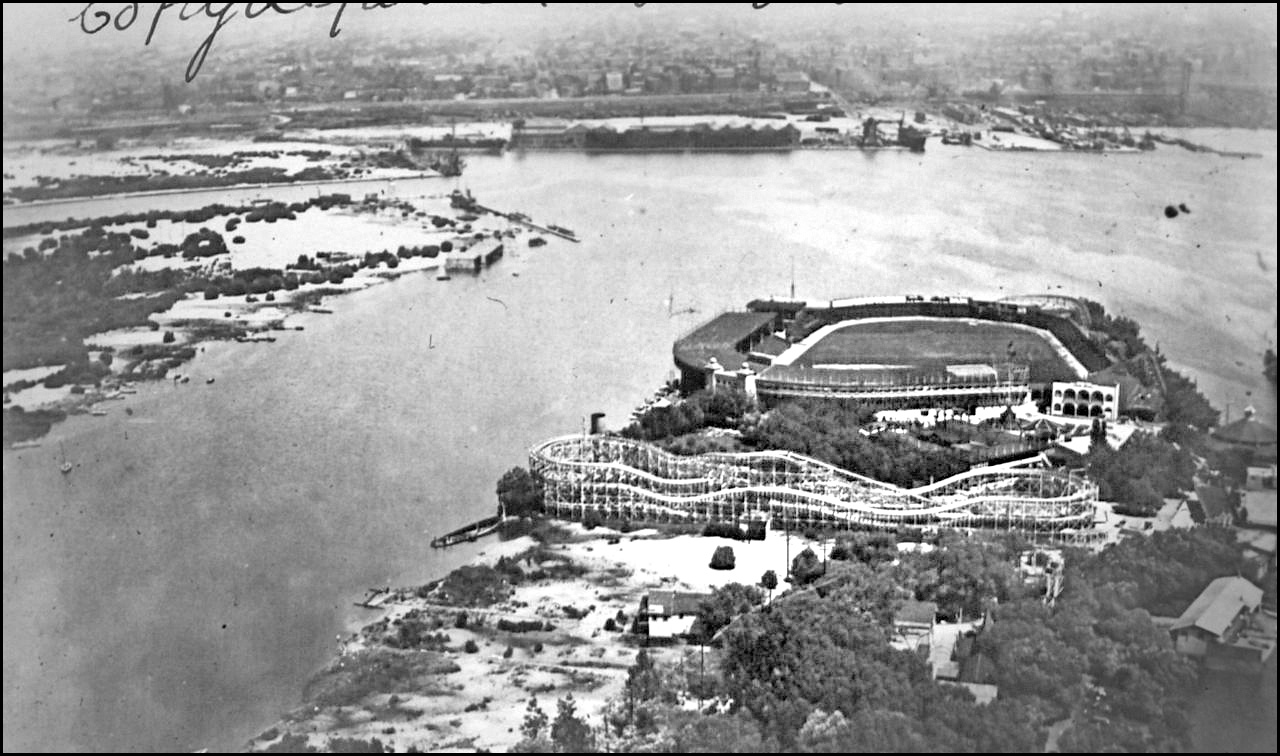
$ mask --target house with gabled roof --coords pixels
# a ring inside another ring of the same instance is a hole
[[[1260,611],[1263,591],[1241,576],[1219,577],[1211,582],[1174,623],[1169,630],[1177,651],[1182,654],[1202,659],[1211,667],[1232,668],[1242,665],[1259,665],[1267,660],[1274,650],[1276,640],[1274,612],[1269,616]]]

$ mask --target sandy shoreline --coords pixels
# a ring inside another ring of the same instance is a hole
[[[440,751],[481,748],[507,752],[518,740],[529,697],[536,696],[542,709],[554,715],[556,700],[572,693],[580,718],[597,727],[608,702],[620,695],[643,638],[628,632],[642,596],[652,590],[708,591],[731,582],[757,584],[766,569],[785,575],[787,561],[811,543],[800,537],[771,532],[765,541],[744,542],[690,535],[666,537],[650,529],[623,534],[601,527],[588,532],[579,524],[566,524],[574,542],[542,545],[527,536],[488,544],[474,564],[495,565],[502,556],[511,559],[535,549],[540,562],[520,566],[555,573],[557,565],[576,564],[583,574],[522,581],[503,600],[483,609],[465,608],[417,598],[413,588],[392,589],[396,597],[341,643],[339,653],[317,680],[338,674],[387,648],[381,641],[407,621],[440,622],[447,641],[437,656],[438,668],[395,690],[376,690],[340,705],[326,698],[326,686],[313,681],[305,702],[249,744],[251,750],[262,750],[290,735],[306,737],[311,745],[323,747],[329,738],[377,739],[397,750]],[[658,664],[675,664],[698,648],[681,644],[648,647]],[[550,622],[555,629],[529,632],[505,632],[494,627],[499,619]],[[718,545],[731,545],[738,561],[734,570],[718,571],[709,568],[712,553]],[[626,617],[619,631],[604,630],[606,621],[620,614]],[[462,630],[455,626],[458,612],[468,613],[469,626]],[[467,641],[475,642],[477,652],[466,652]],[[417,650],[418,659],[436,652]],[[399,658],[413,661],[414,650]]]

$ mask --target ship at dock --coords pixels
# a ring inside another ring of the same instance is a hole
[[[863,123],[863,132],[858,141],[858,146],[864,149],[871,149],[891,147],[904,147],[914,152],[924,152],[928,132],[905,123],[905,114],[896,121],[876,119],[869,117]],[[880,124],[893,124],[897,124],[896,138],[888,138],[879,131]]]
[[[455,189],[449,196],[451,207],[473,213],[479,210],[477,202],[469,190],[463,191]]]
[[[426,166],[445,177],[454,177],[461,176],[465,167],[465,161],[455,150],[447,153],[434,153],[428,156]]]

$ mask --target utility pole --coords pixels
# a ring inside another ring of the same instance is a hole
[[[789,526],[789,521],[784,512],[784,531],[786,535],[786,564],[785,573],[787,578],[791,577],[790,541]]]
[[[790,300],[794,301],[796,296],[795,291],[795,255],[793,250],[791,257],[791,266],[790,289]]]

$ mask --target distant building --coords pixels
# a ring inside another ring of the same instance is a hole
[[[1118,386],[1118,404],[1118,415],[1152,421],[1163,411],[1166,389],[1158,359],[1148,351],[1089,374],[1088,379],[1092,383]]]
[[[1276,489],[1277,465],[1273,463],[1265,466],[1251,465],[1247,467],[1246,481],[1245,488],[1250,491],[1272,489]]]
[[[736,72],[734,68],[730,67],[712,69],[712,84],[716,91],[732,91],[736,85]]]
[[[810,80],[807,74],[800,72],[791,71],[778,73],[775,78],[776,86],[779,91],[789,94],[800,94],[807,93],[810,88]]]
[[[1119,384],[1102,384],[1082,381],[1070,382],[1054,381],[1051,386],[1049,414],[1068,417],[1095,417],[1111,420],[1117,419],[1119,402]]]
[[[1215,525],[1230,526],[1234,520],[1234,512],[1230,497],[1227,491],[1217,486],[1208,485],[1206,486],[1197,486],[1194,495],[1188,498],[1187,505],[1193,520],[1197,525]]]
[[[938,608],[936,603],[910,600],[905,602],[895,614],[893,621],[893,645],[904,650],[915,651],[923,648],[926,653],[932,647],[934,630]]]
[[[624,76],[621,72],[610,71],[605,74],[605,85],[608,92],[614,93],[623,91],[625,87]]]
[[[642,627],[647,628],[646,635],[656,638],[671,638],[689,633],[698,614],[701,603],[710,598],[712,594],[674,591],[653,591],[642,598],[640,606],[640,616]]]
[[[1255,460],[1276,460],[1277,430],[1255,419],[1255,411],[1253,407],[1246,407],[1243,418],[1229,423],[1214,431],[1212,436],[1220,444],[1249,451]]]
[[[1178,653],[1204,660],[1212,668],[1255,670],[1269,658],[1275,647],[1275,617],[1260,613],[1263,591],[1242,577],[1221,577],[1211,582],[1169,629]]]
[[[1245,512],[1245,527],[1260,528],[1273,531],[1277,530],[1277,511],[1276,464],[1265,466],[1250,465],[1247,469],[1245,489],[1242,495],[1242,502]]]

